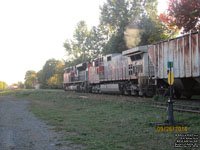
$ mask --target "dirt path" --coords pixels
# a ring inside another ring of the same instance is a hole
[[[50,128],[40,121],[36,119],[36,117],[29,112],[28,111],[26,107],[27,107],[28,102],[26,101],[16,100],[13,98],[4,97],[0,97],[0,150],[69,150],[67,149],[69,148],[65,147],[56,146],[56,143],[55,134],[50,130],[47,129]]]

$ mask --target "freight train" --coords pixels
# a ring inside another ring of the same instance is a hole
[[[172,71],[174,75],[173,93],[178,99],[182,95],[190,99],[192,95],[200,95],[200,32],[195,32],[183,36],[158,43],[150,45],[136,47],[122,52],[123,53],[117,53],[111,54],[97,58],[89,62],[82,63],[75,66],[67,67],[64,74],[64,82],[63,84],[64,90],[72,90],[81,92],[104,93],[116,93],[129,95],[144,96],[152,96],[156,94],[168,95],[169,91],[167,80],[169,71],[168,62],[173,62],[173,66]]]

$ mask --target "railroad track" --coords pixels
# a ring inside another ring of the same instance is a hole
[[[174,111],[184,112],[191,113],[196,113],[200,114],[200,99],[190,99],[192,100],[184,99],[175,99],[175,103],[173,104],[174,108]],[[167,111],[168,105],[167,101],[165,102],[151,102],[152,98],[146,98],[138,96],[137,98],[137,96],[133,96],[123,95],[123,98],[128,98],[125,101],[132,103],[136,103],[134,102],[136,101],[144,105],[153,107],[162,109],[166,109]],[[101,94],[101,95],[106,97],[107,95],[111,95],[111,96],[115,94]],[[85,98],[85,96],[80,96],[81,98]],[[147,102],[150,101],[149,103]]]
[[[176,99],[175,102],[188,103],[197,103],[200,107],[200,98],[196,98],[188,99],[181,98],[183,99]]]
[[[178,104],[173,104],[174,108],[174,111],[184,112],[191,113],[196,113],[200,114],[200,106],[193,106],[189,105],[191,106]],[[152,103],[154,104],[150,106],[162,109],[167,109],[168,108],[168,104],[167,103],[155,102],[156,103]]]

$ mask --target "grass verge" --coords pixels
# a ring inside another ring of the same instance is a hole
[[[83,149],[104,150],[126,150],[130,149],[141,150],[170,150],[175,149],[174,144],[176,139],[174,135],[177,132],[157,132],[156,127],[148,125],[151,122],[162,122],[166,119],[167,115],[165,110],[153,108],[149,106],[154,101],[150,99],[129,97],[116,95],[98,95],[82,93],[66,92],[59,90],[18,90],[16,91],[12,91],[0,92],[0,96],[15,96],[15,97],[28,99],[31,103],[30,107],[30,111],[34,113],[38,118],[46,121],[50,125],[54,126],[57,132],[62,132],[63,140],[72,141],[70,144],[79,144],[83,145]],[[189,123],[188,132],[186,133],[199,133],[200,129],[200,116],[197,114],[190,114],[186,113],[176,112],[174,114],[176,121]]]

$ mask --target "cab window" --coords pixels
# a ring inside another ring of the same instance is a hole
[[[111,56],[108,56],[107,59],[107,61],[111,61]]]
[[[134,55],[130,57],[132,61],[135,61],[143,59],[142,58],[142,54],[136,54],[138,55]]]

